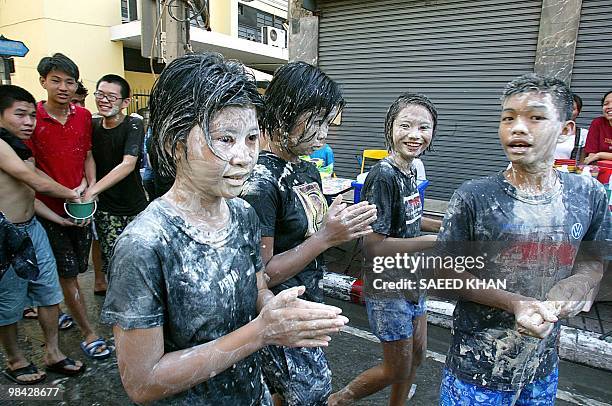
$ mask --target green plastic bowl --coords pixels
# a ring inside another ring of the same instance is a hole
[[[90,202],[81,203],[73,202],[68,202],[64,203],[64,208],[66,213],[72,218],[76,220],[85,220],[91,218],[97,210],[97,204],[95,200]]]

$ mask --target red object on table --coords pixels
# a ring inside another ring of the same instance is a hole
[[[365,303],[363,295],[363,283],[361,279],[356,279],[352,285],[351,287],[350,296],[351,302],[363,305]]]
[[[611,176],[612,176],[612,161],[606,160],[601,160],[596,162],[597,166],[599,167],[599,171],[598,180],[605,185],[607,185]]]

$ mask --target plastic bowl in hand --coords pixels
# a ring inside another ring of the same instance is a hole
[[[93,216],[97,209],[97,205],[96,201],[91,201],[89,202],[80,203],[76,202],[68,202],[64,203],[64,209],[68,216],[75,220],[87,220]]]

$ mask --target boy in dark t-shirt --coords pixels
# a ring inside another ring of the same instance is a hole
[[[571,120],[572,97],[568,87],[560,80],[529,74],[516,79],[507,85],[502,98],[503,107],[499,128],[500,142],[513,166],[497,175],[464,183],[453,195],[439,237],[448,251],[461,255],[458,244],[476,241],[487,259],[486,266],[463,277],[505,280],[506,290],[486,289],[454,292],[459,299],[453,317],[452,341],[441,386],[440,404],[445,406],[464,404],[527,404],[550,405],[554,403],[558,377],[558,357],[556,347],[560,328],[557,319],[573,315],[581,310],[589,292],[598,284],[603,272],[602,262],[595,256],[604,252],[603,244],[610,236],[610,218],[602,185],[588,177],[558,172],[553,169],[554,151],[559,135],[571,133],[574,124]],[[598,248],[586,245],[601,242]]]
[[[102,261],[102,269],[106,274],[115,241],[125,227],[148,205],[139,170],[141,153],[144,137],[143,123],[140,119],[126,115],[122,112],[130,104],[130,86],[125,79],[117,75],[110,74],[102,77],[98,82],[94,94],[100,117],[93,119],[92,142],[92,151],[96,164],[96,173],[97,183],[88,189],[84,197],[85,202],[98,198],[98,206],[95,216],[95,225],[100,245]]]
[[[362,190],[362,196],[377,206],[377,219],[372,225],[373,233],[364,238],[365,251],[379,250],[382,245],[393,245],[395,249],[407,252],[414,252],[430,247],[436,239],[435,235],[421,236],[421,229],[428,231],[439,231],[440,221],[422,218],[422,207],[417,185],[416,170],[412,167],[413,160],[430,148],[437,122],[437,109],[426,96],[412,93],[404,93],[397,98],[388,110],[385,122],[385,139],[390,155],[379,162],[369,172]],[[377,292],[373,287],[369,266],[364,273],[365,301],[371,330],[381,341],[383,348],[383,362],[361,374],[344,388],[330,397],[329,406],[346,405],[381,390],[387,386],[391,386],[390,405],[403,405],[407,398],[418,367],[423,359],[426,348],[427,325],[425,303],[425,292],[414,289],[407,289],[402,292]],[[399,269],[385,269],[387,275],[392,272],[399,278],[415,278],[412,273]]]

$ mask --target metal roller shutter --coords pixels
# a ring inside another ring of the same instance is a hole
[[[435,152],[425,154],[424,161],[431,184],[427,192],[427,197],[447,200],[463,181],[493,173],[505,167],[508,163],[498,143],[497,131],[500,109],[499,99],[503,85],[516,76],[533,71],[542,0],[387,0],[371,1],[349,0],[320,0],[319,67],[342,86],[348,104],[342,115],[342,126],[331,128],[328,140],[335,152],[337,173],[341,176],[354,177],[359,169],[357,157],[366,148],[384,148],[383,128],[386,111],[391,102],[402,92],[410,90],[426,94],[433,100],[439,110],[439,125],[434,141]]]
[[[572,90],[583,98],[583,109],[577,120],[578,127],[588,128],[592,120],[602,114],[600,101],[604,93],[612,88],[612,2],[608,0],[583,0],[577,44],[571,84]]]

